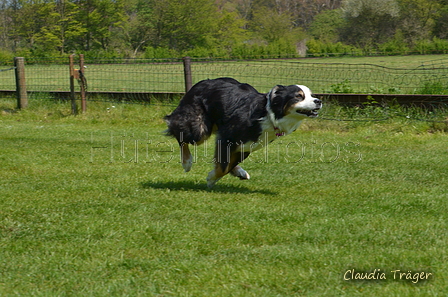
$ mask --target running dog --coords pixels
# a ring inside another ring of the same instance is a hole
[[[188,145],[199,145],[209,138],[213,133],[217,134],[214,158],[215,168],[208,174],[207,181],[208,188],[212,188],[218,180],[229,173],[243,180],[250,179],[249,174],[242,168],[238,164],[248,157],[250,153],[262,147],[266,142],[270,142],[281,136],[287,135],[295,131],[305,118],[313,118],[318,116],[318,111],[323,107],[320,99],[315,98],[308,87],[302,85],[276,86],[266,94],[260,93],[249,84],[241,83],[232,78],[218,78],[198,82],[186,93],[175,110],[164,118],[168,127],[165,134],[176,137],[180,147],[182,165],[186,173],[191,170],[193,159]]]

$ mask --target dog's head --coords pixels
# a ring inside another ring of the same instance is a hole
[[[287,86],[277,85],[267,95],[270,102],[270,107],[274,114],[276,119],[279,119],[285,116],[304,117],[318,117],[318,112],[322,107],[322,101],[319,99],[314,97],[311,91],[308,87],[301,85],[293,85]]]

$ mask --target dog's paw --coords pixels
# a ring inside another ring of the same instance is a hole
[[[222,177],[217,178],[215,174],[215,171],[213,170],[208,174],[207,181],[207,185],[209,189],[213,188],[213,187]]]
[[[189,172],[191,170],[193,163],[193,156],[189,156],[191,157],[186,160],[183,160],[182,165],[184,169],[185,172]]]
[[[242,168],[240,166],[236,166],[230,173],[234,176],[238,177],[242,180],[248,180],[250,179],[250,175]]]

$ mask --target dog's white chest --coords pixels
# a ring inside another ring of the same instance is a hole
[[[264,118],[260,121],[262,132],[257,141],[250,141],[243,144],[238,147],[237,151],[241,152],[250,152],[250,153],[265,147],[271,142],[280,137],[285,136],[293,132],[298,128],[302,121],[295,118],[288,118],[286,117],[281,119],[277,122],[278,126],[274,127],[273,123],[268,118]]]
[[[241,152],[253,152],[267,146],[267,145],[278,137],[273,131],[267,132],[269,131],[264,131],[260,136],[258,140],[254,142],[252,141],[247,142],[243,144],[238,147],[237,151]]]

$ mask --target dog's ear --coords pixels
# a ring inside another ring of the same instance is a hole
[[[271,89],[267,96],[271,101],[274,99],[276,94],[280,91],[286,88],[282,85],[276,85],[275,87]]]
[[[280,118],[282,113],[282,102],[283,102],[282,98],[282,94],[286,88],[286,87],[282,85],[278,85],[271,89],[267,96],[268,102],[268,109],[269,109],[273,112],[272,116],[276,118]]]

